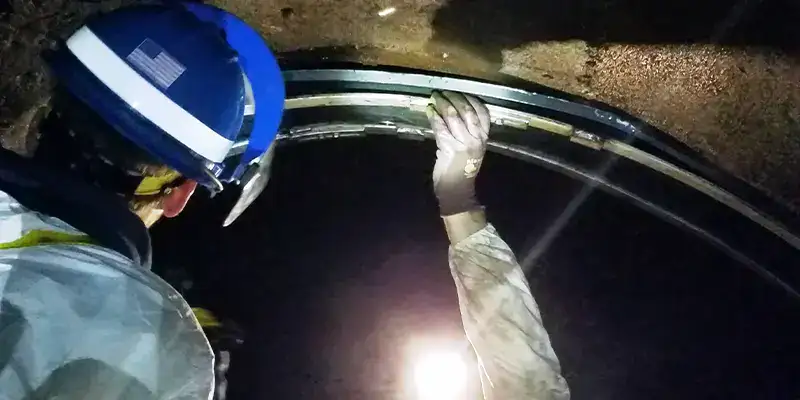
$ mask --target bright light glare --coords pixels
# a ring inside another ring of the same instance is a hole
[[[429,352],[421,355],[414,365],[414,381],[419,400],[452,400],[458,398],[465,393],[467,373],[467,365],[459,352],[442,350]]]
[[[388,7],[378,12],[378,15],[381,17],[386,17],[396,12],[396,7]]]

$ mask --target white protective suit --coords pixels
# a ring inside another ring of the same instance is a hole
[[[71,235],[82,235],[79,231],[59,219],[31,211],[4,192],[0,192],[0,244],[6,244],[0,252],[0,400],[45,399],[210,399],[213,393],[214,379],[214,357],[210,346],[189,306],[173,288],[150,271],[135,265],[131,260],[112,250],[91,244],[59,243],[7,247],[35,229]]]
[[[568,386],[560,371],[560,365],[542,321],[540,313],[532,295],[522,270],[509,246],[502,240],[492,225],[488,226],[452,246],[449,251],[450,269],[456,284],[463,324],[468,338],[476,353],[481,371],[481,378],[485,400],[565,400],[570,398]]]

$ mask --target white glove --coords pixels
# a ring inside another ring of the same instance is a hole
[[[433,174],[434,192],[439,200],[441,215],[446,216],[482,208],[475,197],[475,179],[479,171],[486,150],[490,125],[490,114],[485,105],[475,97],[454,92],[433,92],[432,103],[426,110],[438,148]]]

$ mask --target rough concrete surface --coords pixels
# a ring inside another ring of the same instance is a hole
[[[24,0],[0,0],[0,145],[24,153],[29,147],[35,132],[30,129],[45,111],[49,98],[50,79],[40,54],[56,46],[56,39],[67,35],[78,27],[86,16],[102,11],[114,9],[130,2],[123,0],[96,2],[76,2],[68,0],[38,1]]]
[[[727,170],[793,207],[800,206],[800,180],[796,174],[800,152],[800,83],[799,32],[792,28],[800,9],[790,1],[738,1],[710,0],[699,3],[680,0],[649,5],[631,0],[563,0],[559,2],[508,0],[217,0],[212,3],[237,14],[261,32],[283,61],[345,61],[406,66],[494,79],[509,75],[616,106],[675,136]],[[31,8],[31,0],[11,0],[12,13],[2,18],[0,29],[0,118],[3,122],[2,145],[24,149],[28,123],[36,118],[35,108],[45,102],[48,82],[37,53],[76,27],[83,16],[122,5],[122,0],[94,3],[58,1]]]

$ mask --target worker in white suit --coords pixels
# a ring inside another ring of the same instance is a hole
[[[0,149],[0,390],[3,399],[211,399],[215,393],[215,354],[194,313],[180,294],[150,270],[151,250],[147,227],[162,216],[173,217],[181,213],[198,185],[218,190],[223,161],[242,125],[245,85],[235,55],[219,33],[180,9],[146,7],[121,11],[88,23],[69,39],[51,64],[60,83],[53,98],[53,109],[42,125],[42,141],[34,161]],[[487,109],[474,98],[454,93],[436,93],[429,114],[439,150],[434,171],[434,188],[451,242],[450,259],[466,331],[480,362],[486,399],[567,399],[569,393],[534,300],[513,254],[487,221],[475,195],[474,181],[484,155],[490,124]],[[197,95],[210,89],[216,96]],[[279,101],[272,112],[281,113]]]
[[[223,373],[229,361],[225,359],[215,368],[214,351],[196,316],[180,294],[150,270],[151,250],[147,228],[160,218],[178,216],[199,185],[215,193],[223,189],[221,180],[239,175],[243,169],[228,170],[227,158],[244,125],[247,81],[239,57],[217,26],[203,21],[179,6],[142,6],[122,9],[91,19],[46,59],[57,81],[50,111],[40,127],[41,139],[33,160],[0,149],[0,398],[10,400],[35,399],[209,399],[224,392]],[[273,89],[259,106],[259,122],[273,122],[275,131],[282,112],[283,82],[275,64]],[[252,134],[247,151],[256,150]],[[232,30],[227,38],[237,38]]]

